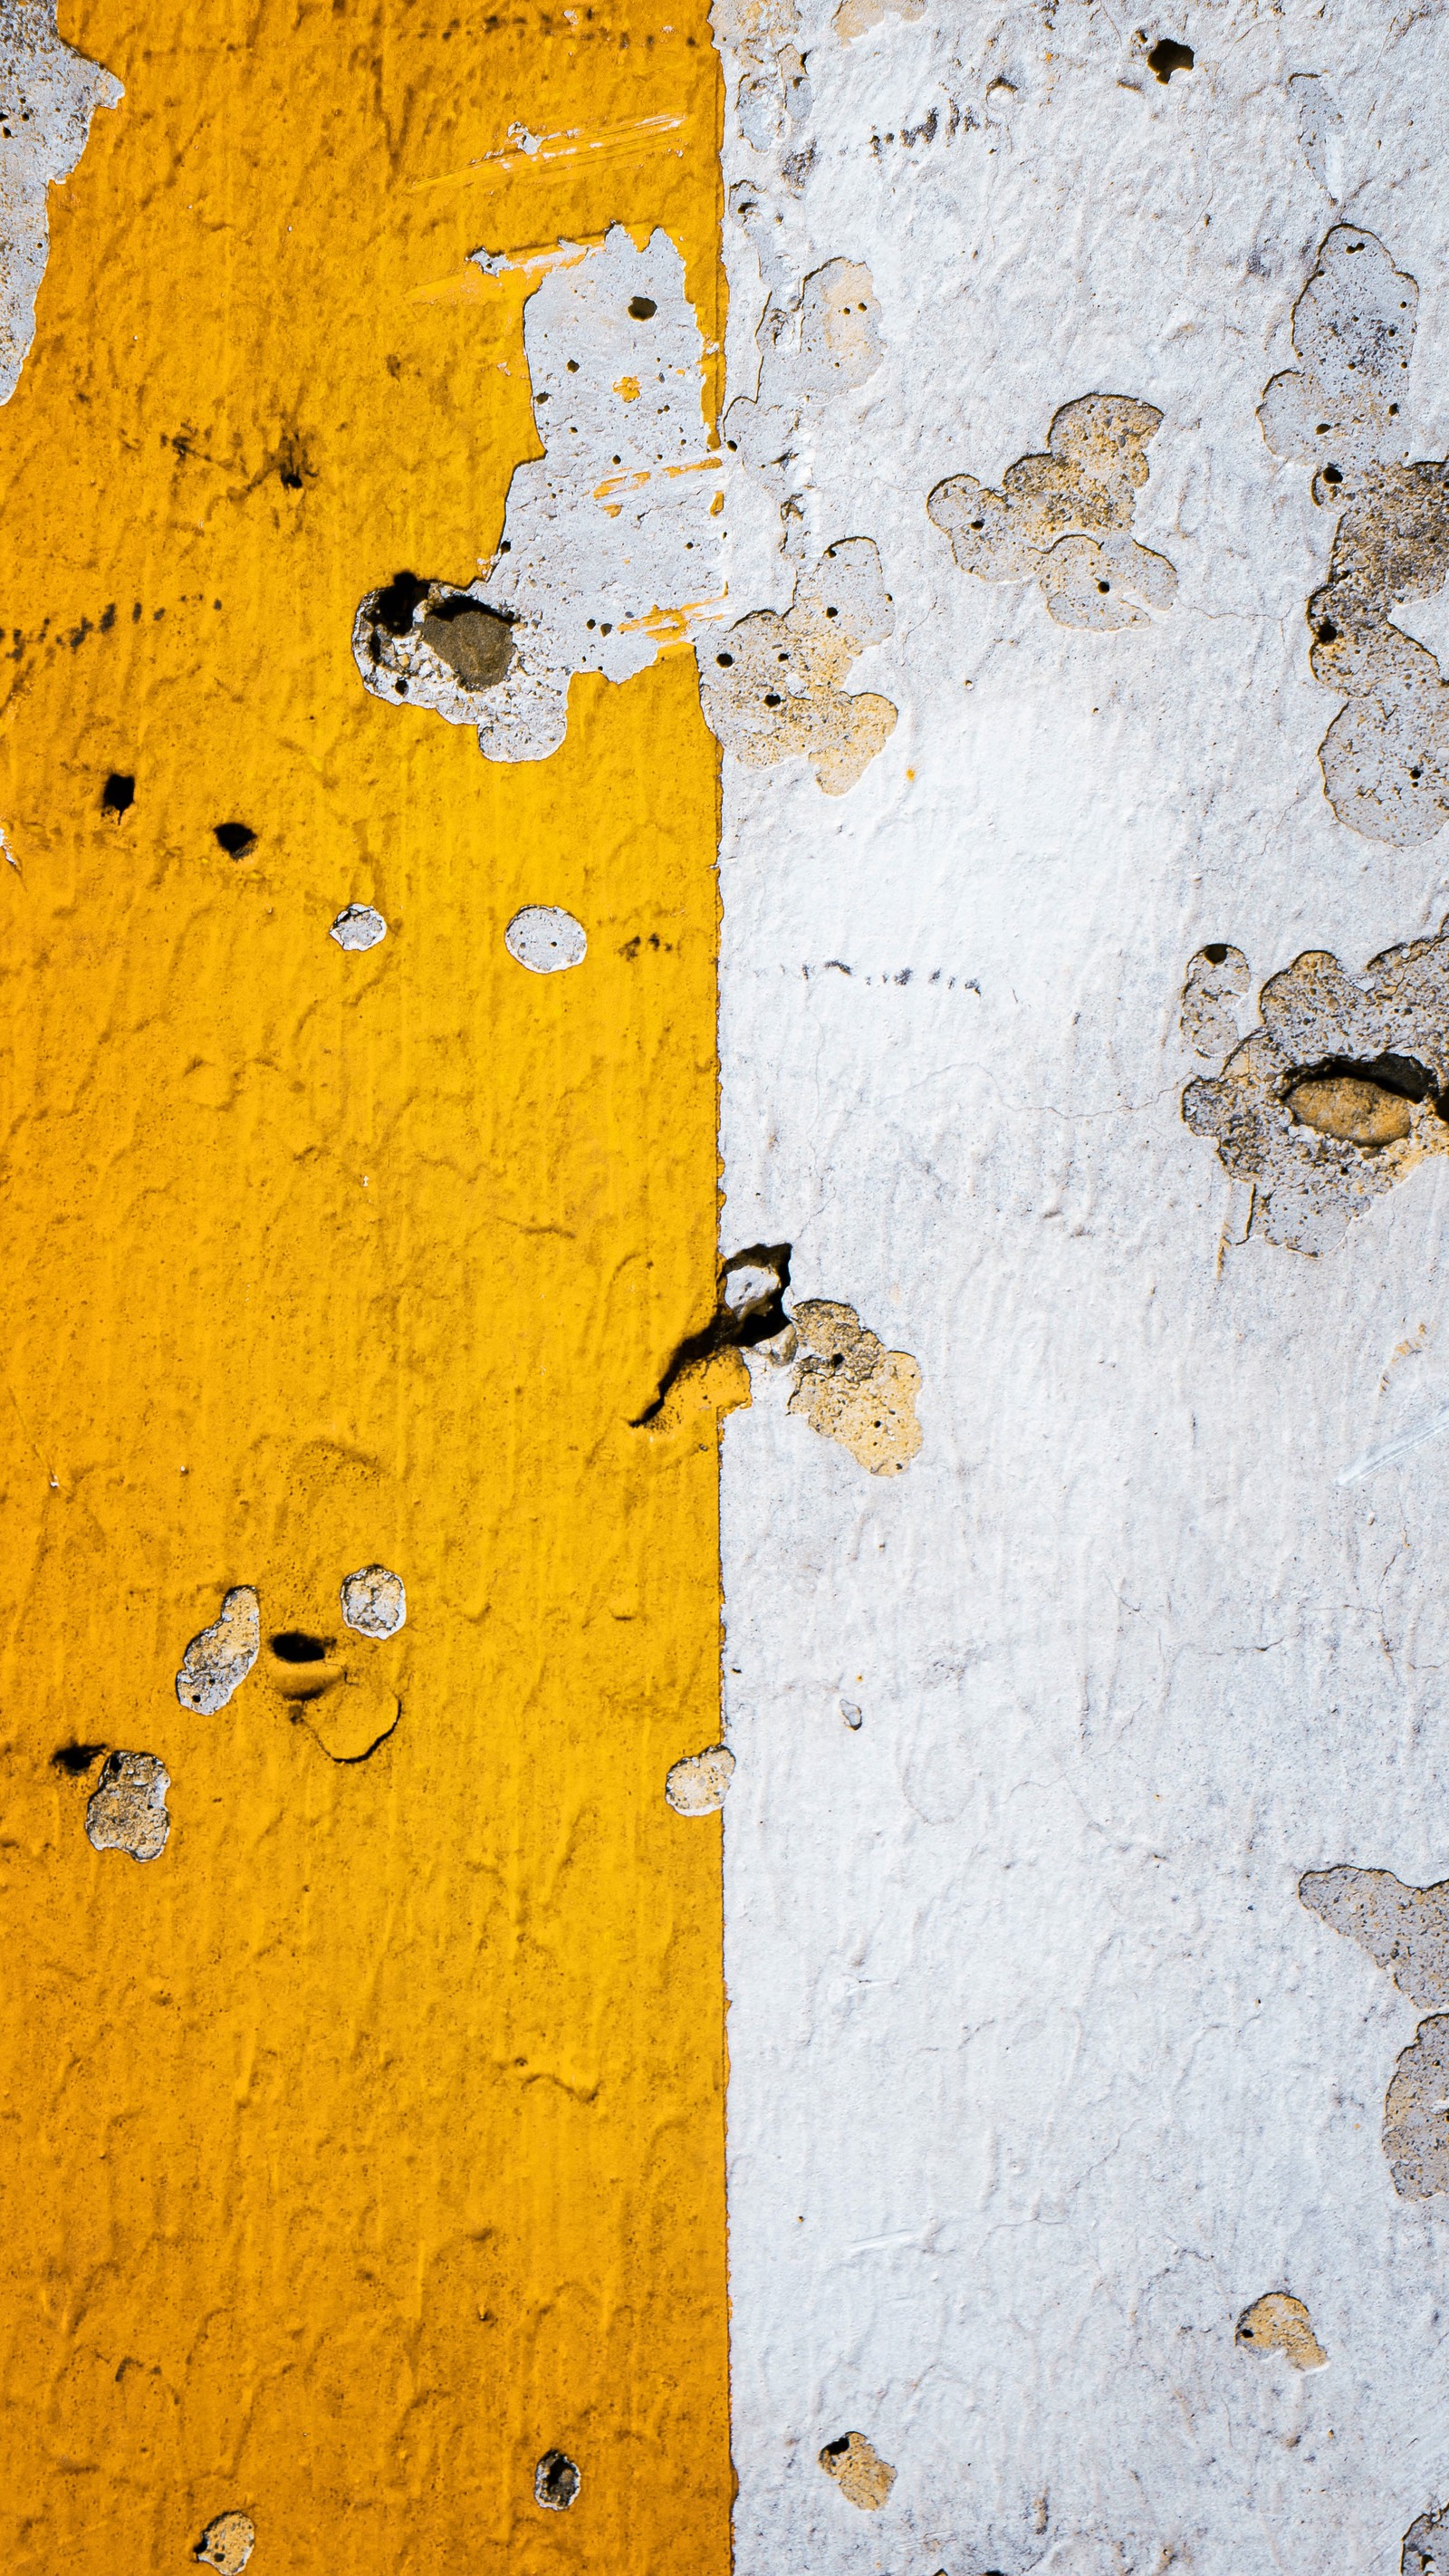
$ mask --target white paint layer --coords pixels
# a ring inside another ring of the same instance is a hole
[[[760,392],[790,456],[734,450],[727,511],[731,608],[789,605],[799,571],[839,540],[874,541],[895,620],[845,682],[889,699],[899,722],[847,793],[825,797],[801,751],[762,768],[725,753],[723,1022],[725,1247],[790,1241],[795,1301],[841,1300],[920,1367],[920,1453],[885,1477],[787,1411],[787,1374],[754,1356],[755,1404],[725,1426],[726,1717],[737,1766],[725,1814],[734,2416],[739,2576],[1150,2576],[1179,2565],[1213,2576],[1398,2576],[1449,2493],[1449,2193],[1404,2197],[1380,2143],[1387,2093],[1423,2016],[1376,1963],[1298,1900],[1300,1876],[1351,1863],[1420,1887],[1449,1875],[1449,1519],[1444,1502],[1449,1365],[1441,1271],[1449,1172],[1429,1151],[1309,1254],[1251,1224],[1255,1193],[1182,1118],[1182,1093],[1259,1024],[1262,985],[1311,950],[1363,970],[1445,919],[1449,843],[1377,841],[1336,818],[1318,757],[1337,700],[1310,669],[1305,603],[1327,582],[1339,508],[1258,424],[1269,382],[1298,366],[1291,317],[1335,222],[1367,226],[1419,292],[1404,455],[1449,451],[1449,203],[1442,149],[1449,15],[1355,0],[1225,0],[1128,23],[1071,0],[897,11],[729,4],[726,161],[732,394],[754,400],[765,316],[805,310],[805,281],[837,261],[870,278],[864,356],[793,404],[784,359]],[[1178,574],[1171,606],[1111,632],[1058,623],[1041,589],[963,571],[926,500],[952,476],[998,494],[1065,404],[1099,394],[1160,410],[1130,534]],[[1239,2320],[1272,2295],[1302,2303],[1326,2364],[1238,2340]],[[895,2474],[868,2511],[818,2455],[857,2434]],[[1331,1197],[1336,1157],[1377,1150],[1316,1130],[1302,1148]],[[1179,1015],[1192,961],[1221,947],[1229,970]],[[1194,52],[1161,80],[1149,57],[1164,38]]]

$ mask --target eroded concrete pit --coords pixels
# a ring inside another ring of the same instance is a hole
[[[902,1472],[919,1450],[923,1438],[914,1405],[922,1380],[918,1363],[905,1352],[888,1351],[874,1332],[862,1325],[853,1307],[824,1300],[805,1300],[794,1308],[792,1322],[804,1351],[796,1366],[787,1411],[802,1416],[819,1435],[839,1442],[868,1472],[884,1476]]]
[[[896,2470],[878,2454],[866,2435],[854,2430],[825,2445],[818,2455],[821,2468],[831,2477],[847,2500],[861,2510],[876,2511],[884,2505],[895,2482]]]
[[[171,1822],[165,1803],[170,1783],[169,1774],[159,1758],[146,1752],[115,1750],[106,1757],[97,1788],[88,1803],[84,1830],[96,1851],[121,1850],[140,1863],[158,1858],[166,1846]]]
[[[870,538],[852,538],[828,546],[811,576],[801,576],[789,611],[757,610],[697,646],[704,718],[722,745],[749,767],[765,766],[798,755],[807,759],[823,792],[838,796],[853,787],[895,728],[898,710],[883,694],[846,692],[843,679],[861,653],[894,632],[894,610],[882,578],[877,548]]]
[[[1314,2334],[1308,2310],[1303,2301],[1284,2291],[1264,2294],[1245,2311],[1238,2321],[1235,2341],[1259,2353],[1282,2352],[1291,2365],[1299,2371],[1316,2370],[1326,2364],[1328,2356]]]

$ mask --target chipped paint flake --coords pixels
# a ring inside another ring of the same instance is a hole
[[[914,1410],[922,1374],[916,1361],[904,1352],[889,1351],[849,1305],[809,1299],[794,1307],[792,1320],[804,1353],[797,1365],[786,1410],[802,1416],[818,1434],[839,1442],[871,1474],[892,1475],[901,1472],[921,1448],[922,1432]]]
[[[1144,623],[1146,609],[1165,610],[1176,596],[1177,572],[1169,559],[1144,547],[1130,534],[1138,492],[1148,479],[1147,445],[1161,427],[1162,413],[1150,404],[1120,395],[1092,394],[1066,404],[1051,421],[1047,453],[1023,456],[1005,472],[1000,489],[988,489],[970,475],[955,475],[936,485],[926,501],[929,518],[949,537],[958,568],[992,583],[1018,582],[1035,576],[1050,614],[1060,623],[1106,632]]]
[[[118,1750],[109,1753],[86,1811],[85,1831],[96,1851],[122,1850],[139,1862],[154,1860],[165,1849],[171,1821],[165,1802],[170,1783],[168,1771],[158,1757],[144,1752]]]
[[[707,723],[725,748],[748,766],[766,766],[797,755],[807,759],[823,792],[839,796],[855,785],[894,729],[898,713],[889,699],[871,692],[850,693],[841,684],[860,653],[893,633],[894,615],[873,541],[860,537],[829,546],[811,578],[800,578],[793,606],[782,616],[760,609],[698,646],[702,704]]]
[[[392,1636],[404,1626],[407,1614],[405,1588],[401,1577],[376,1563],[346,1576],[340,1594],[343,1618],[349,1628],[366,1637],[381,1640]]]
[[[457,584],[403,573],[366,595],[355,620],[352,651],[366,687],[389,703],[431,709],[451,723],[473,725],[486,757],[510,761],[546,759],[565,739],[570,679],[591,670],[619,682],[650,665],[658,651],[718,613],[723,597],[722,534],[710,511],[721,461],[708,443],[702,401],[704,351],[698,320],[685,295],[683,260],[663,230],[641,249],[616,225],[599,246],[548,272],[527,305],[524,328],[536,424],[547,453],[514,468],[499,551],[476,581]]]
[[[387,924],[382,915],[369,905],[352,904],[344,908],[336,917],[331,926],[329,935],[340,947],[349,952],[364,952],[379,944],[387,936]]]
[[[176,1695],[181,1705],[204,1714],[213,1714],[225,1706],[255,1664],[260,1647],[260,1615],[258,1595],[251,1586],[237,1586],[226,1592],[218,1619],[189,1642],[176,1678]]]
[[[522,908],[508,923],[504,936],[508,952],[519,965],[538,975],[564,971],[582,963],[587,953],[587,936],[581,923],[572,915],[558,907],[533,905]]]
[[[534,2498],[537,2505],[548,2511],[565,2511],[571,2509],[578,2497],[582,2481],[579,2467],[562,2450],[552,2449],[543,2454],[536,2466],[534,2481]]]
[[[36,302],[46,267],[49,247],[47,187],[67,181],[79,165],[97,108],[114,108],[124,95],[119,80],[59,38],[55,0],[0,0],[0,405],[12,397],[35,335]]]
[[[884,2506],[895,2482],[896,2470],[878,2454],[866,2435],[854,2430],[825,2445],[819,2453],[819,2466],[831,2477],[846,2500],[861,2510],[875,2511]]]
[[[234,2510],[222,2514],[209,2523],[194,2553],[195,2561],[216,2571],[216,2576],[240,2576],[250,2560],[256,2541],[256,2527],[244,2512]]]
[[[1236,2342],[1260,2353],[1279,2351],[1299,2371],[1313,2371],[1325,2366],[1328,2357],[1313,2331],[1308,2309],[1300,2299],[1288,2293],[1274,2292],[1263,2295],[1241,2314],[1236,2331]]]
[[[668,1804],[681,1816],[696,1817],[715,1812],[723,1806],[736,1766],[734,1754],[724,1745],[716,1745],[674,1763],[666,1777],[665,1794]]]

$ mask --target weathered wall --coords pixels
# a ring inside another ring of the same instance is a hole
[[[686,653],[572,687],[567,740],[548,762],[488,764],[472,734],[369,697],[352,658],[358,599],[401,569],[466,585],[498,540],[513,466],[538,453],[521,325],[535,271],[486,276],[466,260],[625,225],[675,244],[705,341],[715,336],[718,73],[701,12],[593,11],[585,28],[397,6],[133,8],[67,7],[60,32],[125,90],[50,206],[36,338],[1,418],[4,666],[7,1330],[3,1712],[7,1983],[3,2563],[17,2574],[176,2568],[229,2511],[255,2526],[254,2571],[725,2564],[728,2531],[718,1822],[670,1812],[667,1769],[717,1735],[717,1490],[711,1418],[655,1440],[632,1430],[676,1341],[710,1311],[715,1223],[716,762]],[[86,1839],[104,1755],[153,1754],[170,1776],[166,1846],[145,1862]],[[177,1701],[182,1652],[241,1585],[258,1593],[262,1653],[222,1708]],[[504,930],[523,905],[564,906],[587,931],[585,964],[547,977],[515,963]],[[404,1579],[406,1626],[374,1639],[343,1624],[342,1578],[377,1562]],[[570,2511],[535,2504],[535,2463],[556,2447],[582,2472]],[[365,951],[328,937],[345,906],[375,907],[387,936]],[[267,1644],[294,1631],[328,1650],[299,1664]]]

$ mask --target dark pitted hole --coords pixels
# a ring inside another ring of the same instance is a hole
[[[135,782],[133,774],[111,773],[106,780],[102,800],[103,810],[119,815],[124,814],[134,802]]]
[[[578,2494],[581,2482],[579,2469],[567,2455],[552,2448],[542,2456],[536,2467],[534,2489],[536,2503],[549,2510],[567,2510],[572,2506]]]
[[[840,2459],[848,2453],[850,2444],[850,2435],[846,2434],[823,2446],[819,2455],[822,2464],[828,2459]]]
[[[1417,1060],[1391,1052],[1367,1061],[1334,1056],[1313,1065],[1295,1068],[1289,1082],[1289,1095],[1307,1083],[1338,1079],[1356,1079],[1416,1102],[1434,1097],[1440,1088],[1434,1076]]]
[[[1148,64],[1161,84],[1166,85],[1175,71],[1193,69],[1195,60],[1193,48],[1176,40],[1165,38],[1158,41],[1149,51],[1147,57]]]
[[[827,618],[835,618],[838,614],[838,610],[836,606],[831,605],[826,607],[825,614]]]
[[[230,821],[214,826],[214,837],[225,853],[234,859],[246,855],[255,844],[258,836],[253,828],[241,821]]]
[[[721,667],[732,667],[734,658],[729,652],[722,652],[717,655],[717,664]]]
[[[284,1663],[299,1665],[324,1661],[328,1653],[330,1641],[299,1631],[292,1630],[274,1634],[269,1641],[271,1651]]]
[[[1325,618],[1315,630],[1316,641],[1327,644],[1337,640],[1339,631],[1331,619]]]
[[[401,637],[410,632],[416,611],[427,596],[429,585],[405,569],[395,574],[391,583],[377,593],[374,612],[376,620],[388,633]]]
[[[782,697],[777,693],[765,693],[764,703],[768,706],[777,708],[782,702]]]
[[[300,472],[291,466],[283,466],[280,470],[280,479],[284,487],[290,490],[301,490],[303,482],[303,478]]]
[[[627,309],[631,318],[640,321],[651,320],[655,316],[657,309],[656,301],[646,296],[640,295],[632,298]]]
[[[1215,942],[1205,945],[1201,953],[1207,962],[1216,966],[1221,965],[1226,961],[1228,950],[1227,943]]]
[[[1110,583],[1103,580],[1098,580],[1097,587],[1100,593],[1105,594],[1110,593]]]
[[[50,1758],[53,1767],[71,1776],[80,1776],[86,1773],[106,1749],[105,1744],[74,1741],[57,1748]]]
[[[1332,486],[1339,486],[1343,480],[1342,471],[1335,465],[1330,463],[1322,471],[1322,478],[1324,482]]]

